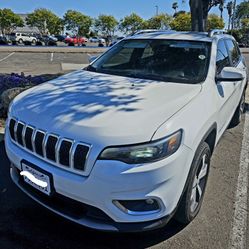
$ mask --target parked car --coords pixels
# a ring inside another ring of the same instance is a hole
[[[0,45],[8,45],[8,38],[7,40],[6,36],[0,36]]]
[[[55,35],[55,39],[56,37],[59,42],[64,42],[64,41],[66,37],[66,35]]]
[[[95,60],[87,68],[63,76],[26,91],[17,96],[10,106],[5,135],[5,147],[11,163],[11,176],[16,185],[37,202],[65,218],[90,228],[111,231],[143,231],[155,229],[164,226],[173,217],[183,224],[188,224],[197,216],[202,204],[208,178],[211,157],[218,142],[227,128],[236,126],[240,122],[244,107],[248,76],[245,61],[233,37],[220,31],[213,31],[208,34],[192,32],[170,32],[135,35],[124,39]]]
[[[92,37],[88,40],[93,43],[98,43],[99,42],[99,38],[97,37]]]
[[[42,45],[49,46],[57,46],[57,41],[59,40],[55,37],[50,35],[38,35],[36,36],[37,40],[37,43],[35,44],[42,46]]]
[[[86,46],[87,38],[83,37],[74,36],[72,37],[66,37],[64,42],[70,46],[78,45],[82,46]]]
[[[24,43],[36,44],[37,40],[36,37],[30,34],[20,33],[11,33],[9,37],[10,41],[13,43],[26,44]]]

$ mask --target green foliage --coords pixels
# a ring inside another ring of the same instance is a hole
[[[177,15],[176,16],[170,24],[171,29],[178,31],[190,31],[191,29],[191,17],[190,13],[181,13]]]
[[[16,27],[23,27],[24,25],[24,23],[21,17],[13,12],[12,10],[8,9],[4,8],[6,9],[0,9],[0,32],[3,34],[11,33]]]
[[[63,30],[62,20],[50,10],[43,8],[39,8],[41,9],[36,9],[33,13],[29,14],[28,15],[26,19],[27,24],[31,26],[37,27],[42,34],[46,34],[48,33],[53,34],[57,34],[61,32],[61,30]]]
[[[106,37],[111,36],[113,35],[116,28],[118,24],[118,22],[115,18],[114,16],[110,15],[99,15],[97,19],[95,21],[95,26],[96,30],[100,31],[102,34],[102,35]]]
[[[141,17],[134,13],[133,13],[130,15],[125,17],[120,21],[120,25],[119,27],[121,31],[128,35],[130,34],[134,34],[135,32],[144,28],[146,24],[144,20]]]
[[[92,18],[83,14],[80,12],[72,10],[69,10],[65,13],[64,18],[64,24],[65,24],[67,29],[78,35],[82,35],[86,36],[89,34],[91,25],[92,25]]]
[[[238,30],[232,29],[234,30],[229,30],[228,33],[229,34],[233,36],[235,37],[233,38],[235,38],[237,42],[242,42],[244,35],[243,31],[242,30]]]
[[[222,18],[221,18],[215,14],[210,14],[208,17],[207,29],[209,30],[216,29],[223,29],[225,26],[225,24]]]
[[[153,17],[146,21],[146,28],[151,29],[168,29],[170,28],[170,24],[172,20],[172,17],[170,15],[166,14],[160,14],[158,15]]]
[[[249,28],[249,18],[244,18],[242,19],[241,20],[241,26],[242,30],[245,30],[243,31],[248,32]]]
[[[245,18],[249,18],[249,1],[244,1],[246,2],[242,2],[238,5],[237,6],[235,14],[235,18],[238,20],[244,19]]]

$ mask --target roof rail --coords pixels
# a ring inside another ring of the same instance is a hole
[[[215,30],[210,30],[208,34],[209,37],[213,37],[215,35],[224,34],[228,33],[224,30],[218,29],[213,29]]]

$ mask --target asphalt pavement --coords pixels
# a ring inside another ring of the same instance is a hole
[[[198,216],[192,223],[185,227],[172,220],[165,228],[152,232],[133,234],[120,234],[104,233],[90,230],[65,220],[45,209],[37,204],[20,191],[11,181],[9,175],[9,162],[6,156],[3,141],[0,145],[0,249],[26,249],[30,248],[34,249],[43,248],[52,249],[109,248],[149,248],[186,249],[190,248],[231,249],[237,248],[244,249],[248,248],[249,244],[249,224],[248,210],[249,204],[248,193],[248,174],[249,109],[247,104],[247,111],[240,125],[233,129],[227,130],[218,145],[212,158],[210,174],[206,192],[202,208]],[[247,102],[249,105],[249,94],[247,91]],[[249,63],[249,56],[247,60]]]

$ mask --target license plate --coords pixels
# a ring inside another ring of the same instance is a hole
[[[49,176],[31,167],[24,163],[22,165],[22,171],[19,173],[22,175],[25,182],[38,190],[46,194],[46,195],[50,195],[51,193],[51,187],[50,180]]]

